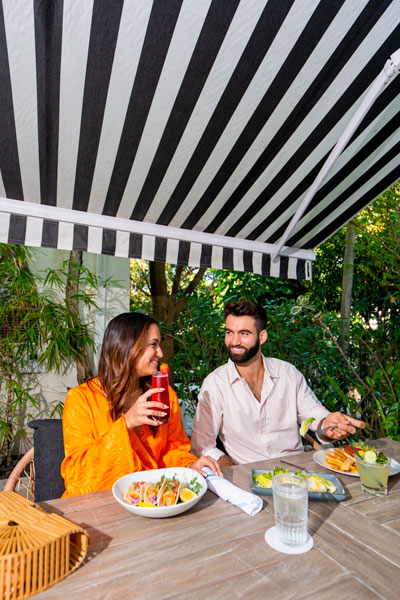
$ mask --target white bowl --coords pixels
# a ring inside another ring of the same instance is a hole
[[[178,467],[167,468],[137,472],[126,475],[117,480],[114,484],[112,490],[115,499],[127,510],[134,514],[146,517],[155,518],[164,518],[180,514],[188,510],[198,503],[207,490],[207,483],[203,476],[190,468]],[[123,498],[128,487],[132,482],[141,481],[155,483],[160,480],[162,474],[169,478],[175,476],[180,482],[189,484],[195,476],[202,487],[197,497],[183,503],[179,503],[173,506],[155,507],[140,507],[126,503]]]

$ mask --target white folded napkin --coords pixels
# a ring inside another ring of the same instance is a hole
[[[207,467],[202,468],[207,474],[207,484],[209,489],[224,500],[229,502],[238,507],[251,516],[257,514],[262,509],[263,505],[262,499],[255,495],[242,489],[228,481],[223,477],[217,476]]]

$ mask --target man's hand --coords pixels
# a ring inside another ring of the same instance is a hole
[[[356,428],[365,429],[365,424],[363,422],[338,412],[328,414],[323,424],[323,427],[328,427],[333,425],[337,425],[335,429],[330,429],[324,433],[324,437],[334,440],[340,440],[356,432]]]
[[[209,456],[203,455],[196,462],[187,464],[186,467],[195,470],[201,474],[206,477],[207,473],[201,469],[205,467],[209,467],[213,471],[216,476],[222,476],[222,472],[220,467],[217,461]]]

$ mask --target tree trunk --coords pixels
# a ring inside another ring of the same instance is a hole
[[[170,364],[174,351],[174,345],[173,326],[179,315],[185,307],[189,298],[203,277],[206,269],[201,267],[185,289],[180,294],[181,282],[184,266],[177,266],[172,284],[171,293],[168,292],[165,264],[149,261],[150,281],[150,287],[154,317],[163,327],[161,346],[164,355],[163,361]],[[172,377],[172,371],[169,376]]]
[[[168,295],[165,271],[165,266],[163,263],[149,262],[150,278],[150,288],[152,300],[153,312],[154,318],[159,322],[165,322],[167,319]]]
[[[79,288],[79,282],[80,268],[82,264],[82,251],[76,251],[72,250],[70,254],[68,272],[68,278],[66,288],[66,302],[72,313],[79,317],[79,307],[77,298],[73,298],[78,294]],[[78,384],[84,383],[93,377],[94,375],[91,365],[87,347],[83,348],[76,348],[78,352],[78,355],[75,359],[75,363],[77,371],[77,378]]]
[[[344,254],[343,273],[342,283],[341,306],[341,329],[339,343],[344,353],[348,356],[349,344],[350,320],[353,283],[354,265],[354,254],[355,232],[351,221],[347,226],[346,231],[345,250]]]

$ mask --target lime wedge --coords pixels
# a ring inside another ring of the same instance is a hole
[[[302,422],[300,429],[300,435],[303,436],[304,436],[312,422],[315,421],[315,418],[311,417]]]

